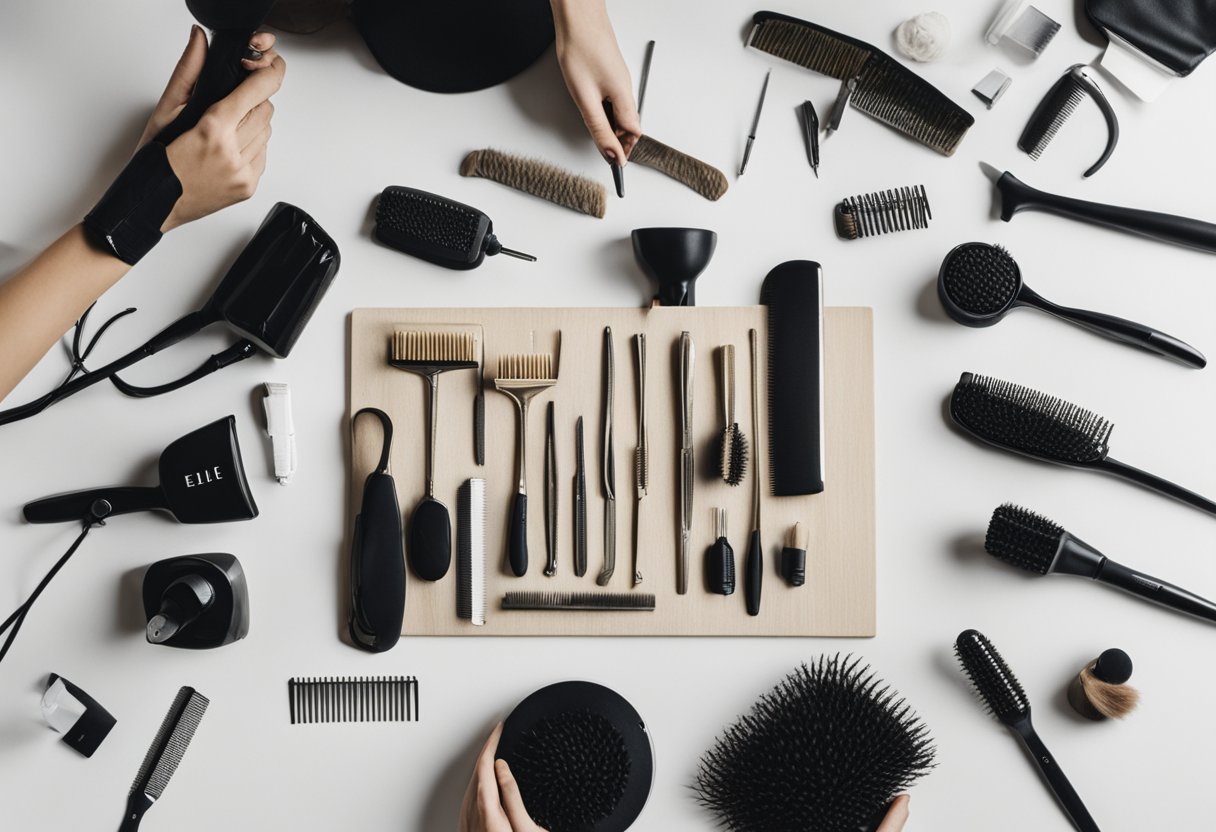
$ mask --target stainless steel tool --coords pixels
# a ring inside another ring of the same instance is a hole
[[[558,539],[558,514],[557,505],[558,495],[556,449],[554,418],[554,403],[550,401],[547,406],[546,421],[546,436],[544,474],[545,478],[544,498],[546,544],[546,565],[544,573],[548,578],[556,574]]]
[[[680,492],[681,498],[680,522],[681,526],[681,540],[677,570],[677,594],[686,594],[688,586],[689,557],[695,481],[693,434],[693,384],[695,368],[695,347],[690,332],[683,331],[680,339],[681,436]]]
[[[648,436],[646,417],[646,341],[644,332],[635,336],[635,351],[637,367],[638,424],[637,431],[637,446],[635,452],[635,481],[636,497],[634,517],[633,553],[633,586],[640,584],[643,580],[639,559],[640,551],[641,513],[642,500],[648,494],[649,476],[649,459]]]
[[[579,416],[576,421],[576,471],[574,479],[574,572],[577,577],[585,576],[587,569],[587,541],[586,484],[584,442],[583,417]]]
[[[613,340],[611,327],[604,327],[604,399],[602,453],[602,479],[604,495],[604,565],[596,580],[598,585],[605,587],[612,578],[615,568],[616,544],[616,514],[614,440],[614,424],[615,370]]]

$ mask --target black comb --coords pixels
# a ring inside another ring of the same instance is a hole
[[[1094,413],[1063,400],[1020,385],[963,372],[950,398],[949,413],[954,423],[984,442],[1043,461],[1109,473],[1178,500],[1211,515],[1216,515],[1216,503],[1185,488],[1109,457],[1108,441],[1114,424]]]
[[[380,195],[375,214],[375,237],[387,246],[447,268],[465,270],[478,267],[487,255],[505,254],[523,260],[536,261],[537,257],[502,246],[493,232],[492,222],[486,214],[477,209],[436,194],[400,186],[388,186]]]
[[[1087,94],[1093,99],[1103,114],[1108,130],[1106,146],[1100,158],[1084,172],[1083,177],[1089,177],[1103,166],[1112,154],[1119,137],[1119,126],[1114,110],[1096,83],[1085,70],[1085,64],[1076,64],[1071,67],[1048,91],[1031,116],[1018,141],[1019,148],[1037,160],[1062,126]]]
[[[952,155],[974,120],[970,114],[930,84],[875,46],[800,19],[767,11],[755,14],[747,45],[845,82],[856,80],[849,101],[856,108],[943,155]]]
[[[653,593],[587,592],[523,591],[511,591],[504,594],[501,609],[506,610],[596,611],[655,611],[656,597]]]
[[[182,686],[179,691],[148,750],[130,790],[125,814],[119,832],[136,832],[145,813],[159,799],[183,757],[210,701],[191,687]]]
[[[997,650],[983,634],[970,628],[960,634],[955,643],[956,656],[978,695],[990,712],[1022,742],[1049,787],[1076,829],[1086,832],[1100,832],[1098,827],[1050,752],[1034,730],[1031,720],[1031,706],[1021,685]]]
[[[289,683],[289,708],[291,724],[355,722],[419,722],[419,680],[413,676],[375,676],[360,677],[290,678]]]
[[[834,209],[834,223],[836,232],[840,238],[850,240],[900,231],[927,228],[932,215],[924,185],[902,187],[844,198]]]
[[[821,266],[814,261],[787,261],[771,270],[762,284],[760,303],[768,307],[769,468],[773,496],[787,496],[821,493],[824,489],[823,435],[823,303]],[[761,437],[754,437],[756,455],[762,451]]]

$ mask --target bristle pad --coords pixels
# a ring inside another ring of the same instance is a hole
[[[433,195],[401,188],[389,187],[381,194],[376,207],[376,224],[380,230],[412,240],[423,241],[442,248],[455,257],[466,259],[478,256],[480,241],[478,236],[481,214],[457,203]]]
[[[474,334],[469,332],[421,331],[396,331],[392,338],[392,356],[394,361],[413,362],[471,362],[476,363],[477,359]]]
[[[993,315],[1005,309],[1013,302],[1019,289],[1020,275],[1016,262],[1003,247],[982,243],[968,243],[957,247],[948,254],[941,268],[944,288],[951,301],[962,310],[972,315],[983,316]]]
[[[994,510],[988,527],[984,545],[988,553],[1014,566],[1041,574],[1047,574],[1059,549],[1063,528],[1045,517],[1021,507],[1007,503]]]
[[[552,380],[552,357],[548,354],[535,354],[505,355],[498,357],[498,380]]]
[[[160,797],[184,755],[200,723],[209,703],[208,698],[189,687],[181,687],[147,753],[131,789],[132,793],[140,790],[154,800]]]
[[[1068,464],[1094,463],[1105,457],[1113,424],[1096,414],[1068,402],[1023,386],[987,377],[964,374],[951,396],[950,411],[956,422],[985,440],[1016,451]]]
[[[805,664],[760,698],[748,713],[723,732],[701,760],[694,787],[699,801],[716,815],[721,826],[734,832],[774,832],[778,830],[814,830],[818,832],[841,832],[865,827],[896,793],[905,790],[934,766],[935,749],[927,728],[904,701],[855,657],[823,657],[809,666]]]
[[[971,681],[976,692],[992,714],[1005,724],[1010,724],[1030,715],[1031,710],[1029,702],[1022,687],[997,650],[983,634],[975,630],[966,630],[957,637],[955,651],[962,668]]]

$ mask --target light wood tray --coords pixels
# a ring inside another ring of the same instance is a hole
[[[390,334],[411,324],[466,323],[485,328],[486,465],[475,466],[471,418],[478,373],[465,370],[441,374],[435,496],[449,507],[457,537],[457,487],[470,476],[487,480],[487,621],[482,627],[456,617],[456,551],[449,575],[435,584],[408,576],[405,635],[652,635],[873,636],[875,632],[875,507],[872,309],[828,308],[825,314],[825,491],[817,496],[770,497],[767,424],[766,309],[760,306],[739,308],[567,309],[355,309],[350,330],[350,412],[372,405],[388,412],[396,428],[390,464],[406,523],[425,489],[426,381],[386,365]],[[616,370],[615,427],[617,557],[610,591],[655,593],[658,601],[654,612],[505,611],[500,608],[503,592],[517,590],[593,591],[603,561],[602,420],[603,327],[613,328]],[[499,354],[554,350],[558,329],[562,335],[559,383],[534,400],[528,424],[529,570],[524,578],[514,578],[506,561],[505,531],[516,484],[516,413],[512,401],[492,388]],[[691,331],[696,349],[694,416],[697,470],[688,594],[676,594],[675,570],[679,541],[678,434],[678,347],[681,330]],[[712,446],[721,426],[716,347],[729,343],[736,345],[737,419],[752,448],[746,480],[734,489],[717,480]],[[632,590],[633,466],[637,419],[636,366],[632,337],[640,331],[647,333],[647,395],[651,474],[649,493],[642,503],[642,585]],[[762,607],[758,617],[746,615],[742,578],[751,521],[751,488],[759,446],[762,478],[762,538],[766,547]],[[557,576],[545,577],[543,473],[546,407],[555,402],[559,519]],[[713,595],[704,588],[703,557],[713,540],[712,506],[729,509],[729,540],[735,549],[738,588],[732,596]],[[588,571],[581,579],[573,574],[573,488],[576,416],[584,416],[587,489]],[[375,419],[361,420],[352,448],[352,516],[359,508],[363,481],[379,457],[381,434]],[[791,589],[777,573],[785,533],[796,520],[802,523],[809,537],[806,585]],[[761,443],[750,417],[749,327],[759,331]]]

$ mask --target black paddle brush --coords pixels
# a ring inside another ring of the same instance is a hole
[[[985,549],[988,553],[1013,566],[1041,575],[1050,573],[1076,575],[1105,583],[1159,604],[1212,621],[1216,621],[1216,604],[1180,588],[1112,561],[1092,546],[1075,537],[1053,521],[1027,509],[1005,503],[993,512],[985,539]]]
[[[880,824],[894,795],[907,789],[934,766],[935,749],[927,728],[905,702],[857,658],[835,655],[804,664],[758,700],[751,710],[725,731],[702,757],[694,786],[698,801],[713,813],[721,827],[736,832],[777,832],[785,830],[813,830],[817,832],[855,832],[874,829]]]
[[[1098,827],[1051,753],[1034,730],[1031,720],[1031,705],[1022,687],[997,650],[983,634],[970,628],[960,634],[955,643],[955,653],[964,671],[971,681],[977,694],[991,713],[1021,741],[1075,828],[1083,832],[1100,832]]]
[[[1171,497],[1209,514],[1216,515],[1216,503],[1173,483],[1109,457],[1108,441],[1114,425],[1099,415],[1063,400],[1020,385],[963,372],[950,398],[949,413],[954,423],[977,438],[994,446],[1047,462],[1109,473]]]

